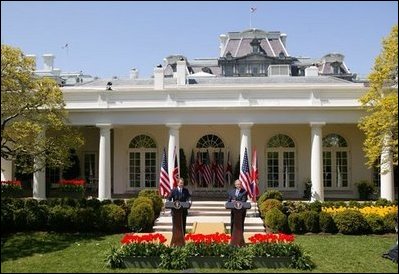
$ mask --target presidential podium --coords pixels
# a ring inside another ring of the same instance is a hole
[[[172,225],[173,223],[171,246],[184,246],[185,242],[184,237],[185,233],[183,225],[183,210],[185,209],[189,209],[191,205],[189,202],[171,201],[166,201],[165,204],[165,208],[167,209],[171,209],[172,213]]]
[[[245,241],[243,236],[244,228],[244,220],[246,212],[246,209],[250,209],[251,208],[251,204],[247,202],[235,201],[231,201],[233,202],[228,202],[224,205],[226,209],[231,209],[232,211],[233,219],[233,223],[231,229],[232,233],[231,234],[231,238],[230,245],[239,246],[243,246],[245,245]]]

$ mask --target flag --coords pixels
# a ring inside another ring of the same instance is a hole
[[[198,182],[199,185],[203,186],[204,181],[203,176],[203,165],[201,157],[201,153],[199,152],[197,152],[197,159],[196,170],[197,174]]]
[[[202,170],[203,172],[203,178],[206,185],[207,186],[211,184],[212,182],[212,175],[210,162],[209,157],[209,151],[207,151],[203,164]]]
[[[255,12],[257,8],[253,7],[250,8],[251,13],[254,13]]]
[[[69,44],[67,42],[62,48],[62,49],[70,47],[69,46]]]
[[[161,165],[160,173],[159,192],[161,196],[165,197],[169,195],[171,191],[168,172],[168,167],[165,149],[164,147]]]
[[[212,180],[215,184],[216,187],[217,185],[217,174],[218,164],[216,152],[214,152],[213,155],[213,159],[211,167],[212,173],[212,177],[211,175]]]
[[[228,152],[227,165],[225,174],[227,179],[227,183],[230,184],[231,182],[232,174],[233,170],[232,165],[230,159],[230,152]]]
[[[217,185],[223,187],[225,182],[224,173],[224,168],[222,154],[221,150],[220,149],[218,154],[217,161],[216,178],[216,182],[219,184]]]
[[[191,159],[190,160],[189,172],[190,180],[191,184],[195,185],[197,182],[197,163],[195,161],[194,153],[192,149]]]
[[[251,179],[249,167],[247,151],[247,148],[245,148],[244,156],[242,166],[240,172],[239,178],[242,183],[243,187],[247,192],[250,198],[252,198],[251,183]]]
[[[178,179],[180,178],[179,169],[177,158],[176,148],[175,146],[174,155],[174,164],[175,162],[174,167],[172,175],[173,173],[173,188],[176,188],[178,183]]]
[[[251,176],[251,185],[253,196],[256,199],[259,195],[259,189],[258,184],[259,174],[257,164],[257,158],[256,149],[254,149],[252,157]]]

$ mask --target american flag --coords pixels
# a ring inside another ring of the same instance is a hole
[[[203,177],[204,181],[207,186],[211,184],[212,184],[212,175],[210,162],[209,157],[209,151],[207,151],[203,164],[202,170],[203,172]]]
[[[249,167],[247,151],[247,148],[245,148],[244,156],[242,166],[240,172],[239,178],[243,185],[243,187],[247,192],[250,198],[252,198],[251,183],[251,179]]]
[[[224,174],[224,170],[223,159],[221,150],[218,151],[220,152],[216,155],[218,156],[217,159],[216,177],[216,182],[218,182],[218,186],[219,186],[223,187],[225,182]]]
[[[252,157],[251,177],[251,184],[253,196],[255,198],[259,196],[259,189],[258,184],[259,174],[257,166],[257,158],[256,149],[254,149]]]
[[[251,13],[254,13],[255,12],[257,8],[253,7],[250,8]]]
[[[191,184],[195,185],[197,182],[197,163],[195,161],[194,153],[192,149],[191,159],[190,160],[189,172],[190,180]]]
[[[180,178],[178,162],[177,159],[176,148],[175,146],[174,155],[174,164],[175,162],[174,167],[172,175],[173,173],[173,188],[176,188],[177,187],[178,179]]]
[[[230,184],[231,182],[232,174],[233,170],[232,168],[232,164],[230,160],[230,152],[228,152],[227,163],[226,171],[225,174],[227,179],[227,183]]]
[[[163,153],[161,166],[160,173],[159,192],[161,196],[165,197],[169,195],[171,191],[168,172],[168,167],[165,149],[164,147]]]

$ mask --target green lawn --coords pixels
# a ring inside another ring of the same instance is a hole
[[[122,269],[112,270],[104,267],[104,257],[112,244],[118,244],[123,234],[101,236],[97,235],[62,234],[56,233],[36,232],[34,233],[18,233],[1,239],[1,272],[155,272],[175,272],[156,269]],[[397,273],[398,265],[381,257],[382,253],[389,249],[396,241],[396,234],[378,236],[374,235],[368,236],[322,235],[307,235],[297,236],[296,240],[312,258],[317,266],[312,272],[354,272],[375,273],[382,272]],[[282,268],[280,269],[257,269],[249,272],[275,273],[280,272],[305,272],[292,269]],[[214,269],[196,269],[195,272],[214,272]],[[221,269],[217,272],[232,272]],[[192,272],[190,269],[178,272]]]

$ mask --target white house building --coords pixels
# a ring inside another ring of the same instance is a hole
[[[202,159],[209,153],[211,162],[214,157],[221,160],[226,168],[229,154],[231,165],[235,166],[238,160],[242,163],[245,147],[250,161],[253,148],[257,151],[260,191],[275,189],[281,191],[286,199],[296,199],[304,197],[305,182],[312,180],[311,200],[338,199],[358,199],[356,183],[361,180],[375,181],[376,171],[367,168],[362,146],[365,137],[356,125],[364,113],[358,100],[367,90],[365,83],[357,81],[344,62],[344,56],[337,53],[330,53],[319,59],[290,56],[286,46],[287,35],[279,32],[267,32],[255,29],[240,32],[231,32],[220,36],[220,57],[189,60],[183,55],[172,55],[165,58],[162,66],[154,67],[154,77],[150,79],[138,79],[138,70],[132,71],[130,79],[93,79],[62,88],[71,124],[79,128],[85,138],[85,144],[77,154],[81,164],[82,176],[98,187],[98,198],[103,199],[129,194],[144,188],[158,188],[160,167],[163,149],[167,150],[170,175],[174,165],[173,157],[176,150],[183,149],[189,167],[191,154]],[[389,172],[378,176],[381,188],[380,196],[391,200],[395,198],[393,169],[391,163]],[[186,177],[187,186],[195,193],[206,195],[213,192],[224,192],[230,183],[205,185],[201,180],[194,184]],[[43,171],[34,175],[34,194],[38,198],[45,198],[45,178],[50,181],[53,176]],[[11,176],[8,168],[2,176]]]

